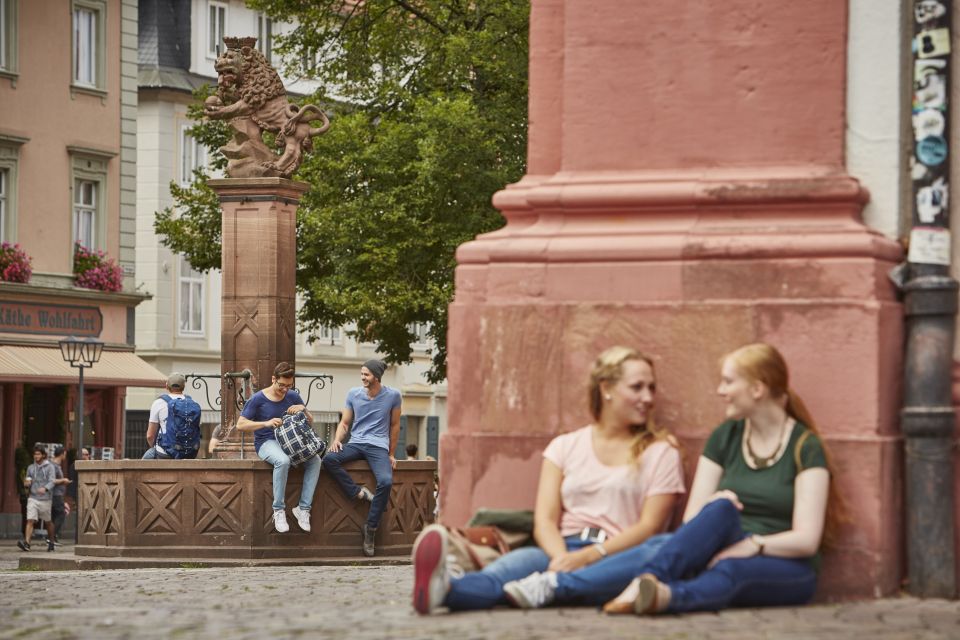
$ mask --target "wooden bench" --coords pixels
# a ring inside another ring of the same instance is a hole
[[[297,504],[302,482],[302,469],[291,469],[286,490],[286,501],[290,531],[280,535],[274,529],[272,515],[272,467],[259,459],[227,460],[140,461],[136,460],[77,462],[80,530],[76,556],[235,559],[342,557],[360,556],[360,530],[369,508],[368,503],[346,499],[326,472],[321,472],[312,508],[311,533],[302,532],[290,512]],[[418,532],[433,519],[435,461],[398,461],[390,499],[376,535],[376,556],[408,556]],[[345,466],[355,480],[373,489],[376,484],[366,462],[354,462]]]

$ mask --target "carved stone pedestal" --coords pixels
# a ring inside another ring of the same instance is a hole
[[[310,558],[360,556],[360,530],[369,509],[368,503],[346,499],[328,475],[321,473],[312,508],[311,533],[303,532],[289,512],[298,502],[302,481],[302,469],[290,471],[286,493],[290,531],[281,535],[274,530],[272,515],[272,467],[260,460],[240,460],[126,461],[78,462],[80,530],[76,556],[206,559]],[[401,556],[409,554],[416,535],[431,521],[435,502],[433,492],[436,461],[399,461],[396,468],[391,496],[377,533],[377,556]],[[372,488],[376,483],[366,463],[352,463],[345,466],[357,482]]]
[[[210,179],[209,184],[219,196],[222,210],[222,260],[223,280],[222,303],[222,373],[250,370],[253,374],[253,392],[269,385],[273,369],[279,361],[295,363],[295,337],[296,213],[300,199],[309,186],[305,183],[280,178]],[[235,425],[238,412],[233,403],[224,402],[223,425]]]

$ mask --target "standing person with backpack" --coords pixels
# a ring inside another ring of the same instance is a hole
[[[183,393],[185,378],[181,373],[172,373],[168,378],[165,388],[167,392],[155,400],[151,407],[146,437],[150,446],[141,459],[193,459],[197,457],[200,443],[200,426],[201,408],[199,404]]]

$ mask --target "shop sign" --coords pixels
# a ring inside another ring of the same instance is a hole
[[[35,303],[4,300],[0,300],[0,333],[23,333],[47,335],[70,335],[82,337],[98,337],[101,333],[103,325],[102,313],[98,307]]]

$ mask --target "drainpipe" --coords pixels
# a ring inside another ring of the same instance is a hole
[[[904,404],[901,414],[901,427],[905,440],[908,591],[914,596],[952,598],[956,597],[954,517],[954,474],[953,463],[955,418],[951,390],[956,317],[958,304],[958,283],[950,276],[949,171],[950,120],[949,115],[950,44],[952,0],[913,0],[913,112],[914,152],[911,159],[912,215],[906,281],[903,287],[907,333],[904,376]]]

